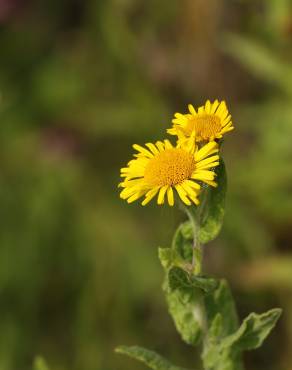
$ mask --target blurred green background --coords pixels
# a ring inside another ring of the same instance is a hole
[[[184,111],[188,102],[200,106],[207,99],[226,99],[236,130],[226,136],[223,153],[228,167],[229,187],[225,224],[220,237],[206,248],[205,268],[208,273],[230,279],[241,318],[251,311],[262,312],[275,306],[283,307],[284,313],[274,332],[261,349],[247,354],[245,361],[249,370],[292,370],[292,235],[292,0],[146,0],[0,0],[0,133],[0,368],[4,370],[30,370],[36,355],[43,355],[52,370],[143,370],[143,366],[113,353],[114,346],[121,344],[138,344],[158,351],[176,363],[186,367],[199,366],[198,353],[182,343],[168,314],[161,288],[163,275],[157,257],[157,246],[169,246],[176,224],[184,218],[179,210],[153,205],[143,208],[138,204],[128,205],[118,196],[119,168],[129,160],[132,144],[163,138],[175,111]]]

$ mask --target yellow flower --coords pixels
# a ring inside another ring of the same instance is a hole
[[[216,186],[214,180],[215,174],[211,169],[219,164],[218,145],[216,142],[210,142],[199,149],[194,146],[189,144],[173,146],[167,139],[163,142],[158,140],[155,144],[151,143],[145,144],[145,148],[136,144],[132,146],[137,152],[132,160],[128,163],[127,167],[121,169],[121,175],[124,179],[119,186],[123,188],[120,194],[121,199],[126,199],[128,203],[135,201],[145,195],[142,205],[146,205],[151,199],[158,195],[157,203],[160,205],[164,203],[166,195],[168,204],[174,206],[174,189],[180,198],[186,205],[199,204],[198,196],[200,192],[201,185],[198,181],[212,186]]]
[[[231,116],[228,111],[225,101],[220,102],[216,99],[213,104],[208,100],[205,105],[198,108],[197,112],[191,103],[188,105],[189,113],[187,114],[176,113],[175,117],[172,121],[173,123],[173,127],[167,130],[168,134],[177,135],[179,139],[186,137],[190,137],[193,132],[195,131],[196,142],[207,141],[211,141],[222,138],[223,134],[234,129],[232,125]]]

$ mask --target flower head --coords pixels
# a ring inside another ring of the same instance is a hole
[[[157,195],[157,203],[160,205],[164,203],[166,196],[169,206],[174,206],[174,190],[186,205],[199,204],[198,196],[201,188],[200,181],[212,186],[216,186],[214,179],[216,174],[211,170],[219,164],[218,145],[216,142],[211,142],[198,149],[193,145],[187,144],[174,146],[167,140],[163,141],[158,141],[154,144],[149,142],[143,147],[136,144],[132,146],[137,152],[132,160],[128,163],[127,167],[121,169],[121,175],[124,179],[119,186],[123,188],[120,194],[121,199],[125,199],[130,203],[137,200],[145,195],[142,205],[146,205],[149,201]]]
[[[172,121],[173,123],[173,127],[167,130],[168,134],[177,135],[179,139],[183,138],[187,138],[191,136],[194,131],[195,133],[195,137],[197,142],[211,141],[222,138],[223,134],[234,129],[232,125],[231,116],[228,111],[225,101],[220,102],[216,99],[213,104],[208,100],[204,106],[199,107],[197,111],[195,109],[191,104],[188,105],[189,113],[186,114],[176,113],[175,117]]]

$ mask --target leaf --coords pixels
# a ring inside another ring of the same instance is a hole
[[[262,314],[258,314],[252,313],[245,319],[240,327],[236,331],[229,335],[223,337],[223,324],[224,316],[220,313],[215,315],[208,333],[208,340],[202,357],[205,370],[242,370],[241,352],[257,348],[262,345],[263,342],[275,325],[281,313],[281,309],[274,309]]]
[[[165,293],[168,305],[169,312],[173,319],[177,330],[181,336],[182,340],[188,344],[192,345],[196,345],[200,341],[201,337],[201,328],[198,316],[196,314],[199,301],[200,298],[196,289],[190,289],[169,291],[166,286]]]
[[[223,318],[221,313],[217,313],[212,322],[209,329],[209,334],[208,334],[212,341],[213,339],[217,340],[218,337],[219,339],[221,335],[223,330]]]
[[[192,233],[187,239],[183,234],[185,224],[181,224],[178,228],[174,236],[171,248],[159,248],[159,257],[162,265],[166,270],[167,274],[164,282],[163,287],[168,305],[169,312],[173,319],[177,330],[185,342],[191,345],[197,344],[201,337],[201,331],[199,323],[195,314],[195,309],[197,305],[198,295],[198,291],[191,286],[188,282],[188,278],[183,269],[177,269],[178,275],[176,278],[175,270],[170,273],[170,281],[171,289],[169,285],[169,272],[172,268],[184,266],[190,262],[192,258]],[[176,280],[181,277],[183,280],[180,282]],[[187,283],[186,290],[182,286]],[[176,290],[176,286],[181,288]]]
[[[199,231],[199,240],[201,244],[205,244],[215,239],[219,233],[222,227],[224,217],[225,209],[225,201],[227,185],[227,181],[225,167],[223,160],[221,158],[219,166],[218,166],[215,171],[217,175],[216,180],[218,186],[216,188],[210,187],[210,186],[203,191],[203,197],[206,198],[202,200],[201,208],[198,210],[199,214],[199,220],[200,224]]]
[[[193,232],[191,226],[189,222],[184,222],[178,227],[176,231],[172,242],[172,247],[171,245],[172,250],[176,252],[178,256],[179,256],[186,262],[191,262],[192,258],[192,250],[193,236]]]
[[[181,258],[176,251],[171,248],[159,248],[158,251],[159,261],[160,259],[161,264],[166,270],[170,268],[173,265],[178,265],[182,263],[182,259]]]
[[[173,365],[169,361],[160,355],[153,351],[137,346],[120,346],[114,350],[118,353],[123,354],[142,362],[150,368],[154,370],[187,370]]]
[[[217,289],[218,283],[215,279],[203,276],[198,276],[194,275],[190,276],[188,272],[178,267],[174,267],[169,270],[168,277],[169,288],[172,290],[178,289],[193,288],[201,289],[204,293],[208,294]]]
[[[37,356],[34,360],[33,369],[36,370],[49,370],[49,369],[45,361],[41,356]]]
[[[208,351],[208,356],[203,356],[203,364],[205,370],[245,370],[239,353],[235,353],[230,351],[221,351],[220,347],[213,345]]]
[[[217,288],[213,293],[205,296],[205,305],[208,327],[208,340],[204,343],[206,343],[202,357],[205,370],[243,370],[240,353],[233,353],[230,348],[223,350],[220,345],[223,339],[227,336],[234,333],[238,328],[238,319],[235,305],[228,283],[223,279],[221,279]]]
[[[189,223],[188,221],[182,224],[181,225],[181,233],[184,239],[187,240],[191,241],[193,238],[193,229],[190,222]]]
[[[262,314],[251,313],[243,322],[238,330],[233,334],[224,339],[222,343],[222,347],[227,348],[232,346],[234,349],[242,351],[247,350],[255,349],[261,346],[263,342],[276,324],[281,314],[282,310],[277,308]]]
[[[168,278],[164,288],[170,313],[174,321],[177,330],[185,342],[191,345],[195,345],[200,341],[202,332],[202,320],[200,312],[202,294],[209,294],[217,288],[218,282],[214,279],[202,276],[190,276],[188,272],[179,267],[172,267],[168,273]]]
[[[217,280],[206,276],[194,276],[191,278],[191,282],[194,288],[195,287],[201,289],[205,294],[209,294],[213,292],[218,286],[218,284],[219,284]]]
[[[158,248],[158,255],[162,266],[167,270],[173,266],[185,266],[186,264],[191,262],[192,258],[192,231],[186,236],[185,230],[189,229],[189,222],[185,222],[178,227],[173,238],[172,244],[171,248]]]
[[[238,328],[239,324],[235,305],[229,286],[226,280],[221,279],[217,288],[212,294],[205,296],[205,303],[207,316],[207,320],[210,326],[214,325],[212,320],[215,320],[217,315],[220,314],[222,319],[220,336],[224,337],[235,332]]]
[[[172,290],[187,288],[192,288],[192,284],[190,280],[190,278],[187,272],[181,268],[177,267],[172,267],[169,272],[168,274],[168,278],[169,288]]]
[[[172,249],[170,248],[158,248],[158,253],[159,259],[161,263],[162,266],[167,269],[168,268],[171,266],[173,258],[172,257]]]
[[[225,200],[227,184],[225,166],[223,161],[221,158],[219,166],[215,170],[217,176],[216,179],[218,186],[214,188],[210,186],[204,189],[201,196],[202,200],[200,205],[195,207],[188,207],[187,212],[190,218],[195,222],[199,221],[199,241],[201,244],[205,244],[215,239],[221,230],[223,222],[225,210]],[[191,262],[192,256],[192,247],[194,232],[192,225],[192,221],[186,221],[178,227],[173,239],[172,245],[172,249],[176,251],[186,262]]]

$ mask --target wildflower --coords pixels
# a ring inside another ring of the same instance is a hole
[[[220,102],[216,99],[213,104],[208,100],[205,105],[198,108],[197,112],[191,103],[188,105],[189,113],[187,114],[175,113],[175,117],[172,121],[174,126],[166,131],[170,134],[178,136],[179,140],[184,137],[190,137],[193,131],[195,131],[196,142],[211,141],[222,138],[223,134],[234,129],[232,125],[231,116],[228,111],[225,101]]]
[[[126,199],[128,203],[134,202],[145,195],[142,205],[144,206],[157,195],[157,202],[159,205],[164,204],[165,196],[170,207],[174,205],[174,193],[176,192],[185,205],[199,204],[198,196],[200,192],[201,182],[205,183],[212,186],[216,186],[214,179],[216,174],[211,170],[219,164],[218,145],[216,142],[211,142],[205,145],[200,149],[189,143],[173,146],[167,139],[163,142],[158,140],[155,144],[151,143],[145,144],[145,148],[136,144],[132,146],[137,152],[132,160],[128,163],[127,167],[121,169],[121,177],[125,178],[119,186],[123,188],[120,194],[121,199]]]

